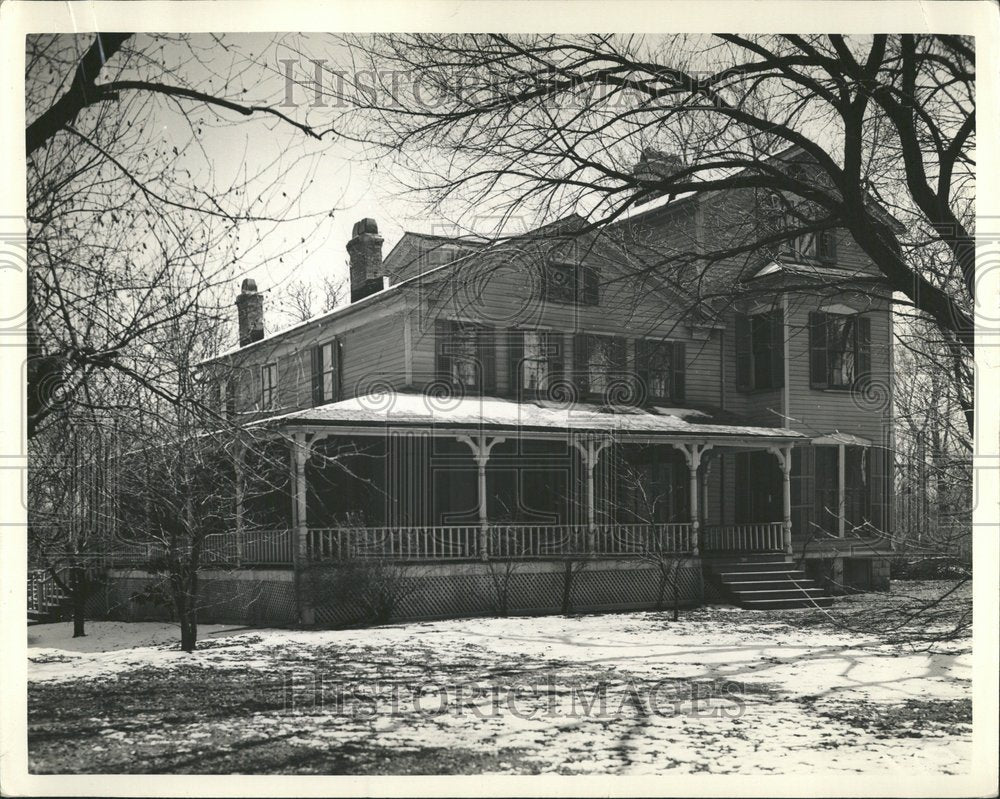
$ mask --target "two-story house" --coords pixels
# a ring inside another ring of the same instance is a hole
[[[239,509],[240,566],[281,584],[274,567],[290,567],[295,576],[318,564],[405,563],[414,584],[401,618],[491,612],[499,563],[507,572],[505,607],[526,612],[564,609],[649,607],[662,597],[668,572],[683,604],[727,597],[749,607],[797,607],[825,601],[828,588],[883,586],[887,581],[891,344],[889,299],[846,232],[799,235],[768,249],[699,261],[687,257],[739,239],[748,220],[772,225],[775,211],[750,194],[655,199],[606,229],[595,231],[571,217],[499,244],[406,233],[386,257],[375,220],[360,220],[349,243],[351,304],[275,334],[266,334],[263,297],[247,279],[238,298],[239,346],[202,365],[223,415],[268,434],[288,455],[284,479],[265,479],[249,464],[244,479],[270,485]],[[309,582],[295,578],[295,617],[305,622],[345,620],[347,612],[309,595]]]

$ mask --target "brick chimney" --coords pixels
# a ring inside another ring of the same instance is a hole
[[[650,180],[657,180],[669,177],[676,172],[687,166],[679,154],[669,153],[650,147],[645,147],[642,152],[641,158],[632,169],[632,174],[641,179]]]
[[[379,235],[376,221],[370,218],[366,218],[354,223],[351,239],[347,245],[350,261],[351,302],[355,302],[382,289],[384,282],[381,270],[383,238]]]
[[[239,342],[241,347],[260,340],[264,337],[263,296],[258,293],[255,280],[247,278],[243,280],[240,294],[237,298],[236,303],[238,312]]]

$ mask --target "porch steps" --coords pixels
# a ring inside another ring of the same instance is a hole
[[[786,609],[827,607],[833,603],[833,598],[802,571],[792,566],[790,556],[778,553],[755,554],[707,557],[703,561],[706,577],[718,587],[722,594],[741,607],[756,609]]]

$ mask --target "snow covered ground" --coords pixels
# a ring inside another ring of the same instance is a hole
[[[72,639],[69,623],[29,628],[29,742],[33,771],[297,773],[591,773],[880,774],[960,774],[969,771],[971,653],[964,641],[926,652],[841,630],[833,623],[796,624],[796,614],[715,607],[686,612],[676,624],[664,613],[466,619],[336,631],[302,631],[202,626],[198,651],[190,656],[176,650],[178,633],[170,624],[93,622],[86,639]]]

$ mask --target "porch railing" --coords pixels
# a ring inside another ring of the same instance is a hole
[[[590,555],[635,557],[692,553],[695,545],[691,523],[665,523],[657,524],[603,524],[591,529],[587,525],[493,524],[485,530],[479,525],[447,525],[431,526],[309,528],[306,541],[306,557],[312,561],[359,559],[384,559],[414,561],[450,561],[489,558],[552,558]],[[201,561],[204,567],[286,566],[293,563],[294,530],[245,530],[242,535],[221,533],[205,536]],[[784,550],[784,532],[782,522],[704,527],[700,532],[699,549],[706,552],[763,552]],[[142,565],[166,554],[162,546],[155,543],[119,542],[99,559],[110,565]]]
[[[630,524],[600,525],[592,533],[588,525],[494,524],[484,530],[480,525],[422,527],[310,528],[308,535],[308,555],[311,560],[376,559],[383,558],[405,560],[460,560],[484,557],[507,559],[512,558],[539,558],[594,554],[608,555],[683,554],[692,551],[691,524],[674,524]]]
[[[708,552],[755,552],[784,551],[784,529],[782,521],[720,526],[709,526],[703,529],[701,537],[701,548]]]
[[[596,554],[623,555],[647,555],[679,553],[687,553],[693,550],[692,524],[688,523],[664,523],[662,524],[616,524],[599,526],[596,531],[594,550]]]

